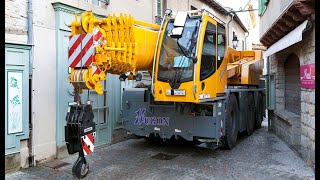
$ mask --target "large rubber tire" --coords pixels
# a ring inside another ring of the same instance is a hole
[[[239,108],[236,96],[234,95],[236,94],[231,94],[228,101],[227,107],[227,111],[225,123],[225,129],[224,144],[224,148],[228,149],[232,149],[236,144],[238,134],[238,130],[237,123],[239,120]]]
[[[248,109],[247,116],[247,135],[251,135],[253,133],[255,126],[255,117],[256,119],[255,115],[254,102],[253,94],[251,93],[248,94],[247,111]]]
[[[261,92],[259,92],[257,98],[256,116],[255,128],[259,129],[260,127],[261,129],[262,120],[263,122],[263,113],[264,115],[263,110],[264,112],[263,105],[263,98]]]

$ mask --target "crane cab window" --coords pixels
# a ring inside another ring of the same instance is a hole
[[[216,26],[213,24],[209,22],[208,21],[207,25],[203,42],[203,46],[201,59],[200,78],[201,81],[205,79],[214,73],[216,69],[216,56],[217,52],[216,43]]]
[[[218,49],[217,47],[218,51],[217,64],[217,69],[219,68],[224,58],[224,56],[226,48],[226,43],[225,28],[222,24],[218,23],[218,29],[217,27],[218,33],[217,31],[218,36],[217,39]]]
[[[194,56],[197,46],[196,48],[197,43],[198,31],[200,24],[200,17],[190,18],[188,17],[186,21],[184,29],[181,38],[177,39],[170,36],[172,30],[174,26],[174,20],[169,20],[164,33],[161,48],[159,61],[158,68],[158,81],[170,82],[177,81],[182,82],[193,81],[193,74],[194,68],[192,60],[189,56]]]

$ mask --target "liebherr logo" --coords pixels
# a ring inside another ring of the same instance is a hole
[[[136,114],[135,120],[134,124],[137,125],[145,124],[146,125],[154,125],[165,126],[169,126],[169,117],[145,117],[146,108],[141,108],[135,112]]]

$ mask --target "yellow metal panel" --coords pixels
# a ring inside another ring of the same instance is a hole
[[[152,28],[155,30],[159,30],[160,28],[160,26],[156,24],[153,24],[142,21],[136,20],[134,22],[135,25],[139,25],[147,27]]]
[[[186,94],[187,95],[182,96],[172,95],[166,95],[166,90],[170,90],[172,89],[169,84],[170,83],[158,81],[155,84],[155,101],[175,102],[198,102],[198,101],[194,99],[193,92],[192,93],[193,82],[191,81],[182,83],[179,88],[181,90],[185,90]]]
[[[200,71],[201,67],[203,43],[207,24],[209,22],[215,25],[216,27],[216,43],[215,47],[216,47],[215,51],[217,52],[217,22],[208,16],[206,15],[203,20],[204,24],[202,28],[201,38],[198,49],[198,58],[199,60],[197,64],[197,72],[198,76],[196,80],[198,85],[197,97],[203,99],[211,98],[215,98],[217,94],[217,93],[221,93],[224,92],[225,84],[226,86],[227,72],[226,67],[227,57],[224,58],[219,68],[215,70],[215,72],[207,78],[201,81],[200,80]],[[216,61],[215,68],[217,68],[217,56],[218,54],[216,53],[216,58],[215,61]],[[203,89],[201,88],[204,87]]]
[[[152,66],[153,60],[157,37],[158,32],[146,29],[144,29],[140,27],[135,27],[134,26],[133,31],[135,35],[136,49],[135,57],[137,60],[136,65],[135,65],[137,70],[151,70]]]

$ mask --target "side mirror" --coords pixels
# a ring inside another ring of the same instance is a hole
[[[193,62],[193,63],[197,63],[197,60],[198,62],[197,56],[195,56],[191,57],[191,58]]]
[[[173,28],[170,36],[173,38],[180,38],[182,35],[186,20],[188,13],[184,11],[178,11],[175,18],[174,23],[174,28]]]

